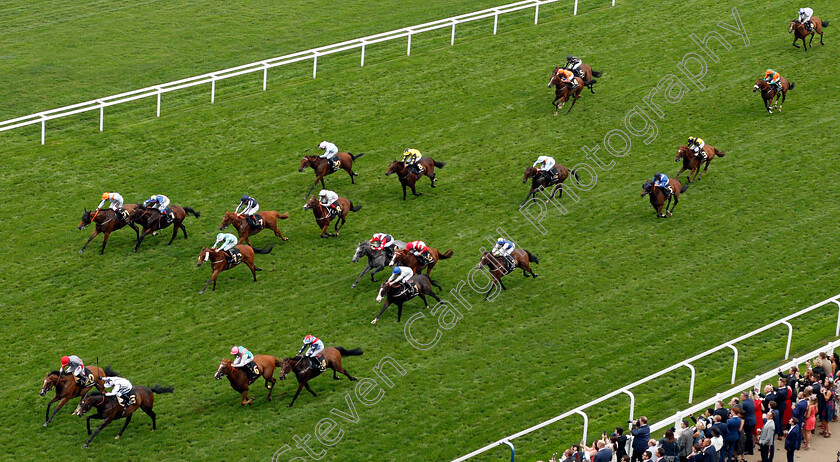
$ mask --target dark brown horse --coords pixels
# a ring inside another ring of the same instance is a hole
[[[675,177],[676,179],[684,171],[688,170],[689,183],[702,179],[702,175],[706,172],[712,159],[716,157],[725,157],[725,152],[707,144],[703,148],[706,155],[706,160],[701,162],[696,154],[687,146],[683,145],[679,147],[675,162],[682,160],[683,164],[682,168]],[[705,167],[701,173],[700,168],[705,161]],[[691,174],[694,174],[694,178],[692,178]]]
[[[252,273],[254,282],[256,282],[256,271],[261,271],[262,269],[254,265],[254,254],[267,254],[271,252],[273,246],[261,249],[256,249],[248,245],[237,245],[233,247],[238,250],[240,254],[238,262],[231,262],[224,251],[217,249],[203,247],[198,258],[197,266],[199,267],[206,261],[211,262],[212,274],[199,294],[203,294],[210,283],[213,282],[213,290],[215,293],[216,283],[216,279],[221,272],[232,268],[240,263],[244,263],[248,266]]]
[[[49,402],[46,411],[44,427],[48,426],[58,412],[69,400],[82,396],[90,390],[95,384],[102,385],[102,378],[106,376],[119,375],[108,367],[104,370],[96,366],[86,366],[93,378],[93,382],[91,382],[90,377],[86,377],[82,386],[79,385],[77,378],[70,373],[64,373],[60,371],[54,371],[47,373],[42,385],[40,396],[45,396],[51,389],[55,388],[55,395]],[[57,401],[60,402],[51,416],[50,414],[50,406]]]
[[[409,187],[412,191],[412,195],[419,196],[423,194],[415,192],[415,185],[418,180],[424,176],[430,177],[431,183],[431,187],[435,187],[436,179],[436,175],[434,171],[435,167],[442,168],[446,165],[444,162],[435,161],[429,157],[421,157],[417,164],[422,167],[423,171],[417,173],[405,165],[404,162],[393,160],[387,169],[385,175],[387,176],[396,173],[402,186],[403,192],[403,199],[406,200],[406,188]]]
[[[282,364],[278,357],[267,355],[255,355],[253,360],[257,365],[260,372],[260,376],[254,376],[250,383],[246,373],[237,367],[233,367],[231,360],[223,358],[214,376],[218,380],[225,376],[228,378],[232,388],[236,391],[241,393],[241,405],[251,405],[255,398],[248,398],[249,386],[261,376],[265,381],[265,386],[269,391],[267,398],[269,402],[277,379],[273,378],[275,367],[281,367]]]
[[[679,195],[688,189],[689,185],[683,186],[677,179],[669,178],[669,183],[674,193],[667,198],[667,206],[665,202],[665,194],[661,187],[653,187],[653,184],[649,181],[643,184],[643,191],[641,195],[643,197],[648,193],[650,196],[650,203],[656,211],[658,218],[666,218],[671,216],[674,209],[679,201]],[[669,211],[668,208],[673,197],[674,203]],[[662,212],[664,206],[665,213]]]
[[[298,355],[292,358],[283,358],[279,379],[284,380],[289,372],[294,372],[299,384],[296,392],[289,406],[291,408],[304,386],[313,396],[318,396],[309,386],[308,381],[313,379],[321,374],[320,368],[312,365],[309,357],[303,357]],[[333,379],[338,380],[336,372],[341,373],[348,377],[352,381],[358,380],[349,374],[342,366],[342,357],[347,356],[359,356],[363,354],[362,348],[347,350],[341,347],[327,347],[320,353],[326,361],[327,367],[333,370]]]
[[[385,302],[380,312],[370,323],[374,325],[392,303],[398,306],[398,322],[400,322],[404,302],[419,296],[423,301],[426,309],[429,309],[428,302],[425,296],[429,295],[440,303],[440,299],[432,290],[432,286],[442,290],[442,287],[435,281],[430,279],[427,275],[418,274],[411,277],[407,283],[396,284],[392,282],[382,282],[375,301],[380,302],[385,298]]]
[[[575,76],[573,79],[576,85],[573,92],[566,83],[561,80],[561,76],[556,72],[561,69],[557,67],[552,74],[548,88],[555,87],[555,99],[551,102],[555,109],[555,117],[563,107],[569,99],[573,99],[573,103],[568,112],[571,111],[579,97],[584,86],[588,86],[598,82],[595,80],[585,82],[579,77]]]
[[[773,108],[778,108],[778,111],[781,112],[782,106],[786,99],[786,94],[788,90],[793,90],[796,82],[790,82],[782,76],[780,80],[781,86],[781,91],[776,91],[774,86],[762,79],[757,80],[757,81],[753,88],[753,93],[760,90],[764,105],[766,109],[771,115],[773,112]],[[771,108],[771,102],[772,104],[775,97],[775,104]],[[778,101],[781,96],[781,103]]]
[[[483,252],[481,259],[475,268],[487,267],[493,279],[490,288],[485,296],[484,300],[486,301],[496,284],[500,285],[503,290],[507,290],[502,281],[502,277],[513,272],[517,268],[523,269],[523,276],[536,278],[538,276],[530,267],[530,263],[539,264],[539,259],[528,251],[523,249],[515,249],[510,255],[515,262],[512,266],[506,263],[503,257],[494,255],[488,252]]]
[[[78,253],[83,253],[90,242],[100,233],[104,234],[104,240],[99,254],[104,254],[104,250],[111,232],[129,226],[134,229],[138,239],[139,237],[139,230],[135,224],[129,219],[125,220],[118,216],[116,212],[110,209],[103,210],[99,209],[93,211],[85,210],[78,228],[81,230],[92,223],[95,223],[95,228],[93,233]],[[124,208],[129,214],[133,211],[137,204],[126,204]]]
[[[338,198],[335,203],[338,207],[335,214],[331,214],[328,208],[315,196],[312,196],[303,207],[304,210],[312,209],[316,220],[317,225],[321,228],[321,237],[325,238],[333,236],[338,237],[340,229],[344,225],[346,217],[349,212],[358,212],[363,206],[354,206],[351,200],[341,197]],[[334,227],[335,233],[327,233],[328,226],[333,219],[337,219]]]
[[[804,50],[807,52],[807,48],[811,45],[815,34],[820,34],[820,44],[824,45],[822,27],[828,27],[828,21],[821,21],[817,16],[811,16],[810,21],[814,24],[814,29],[808,31],[804,23],[798,20],[792,20],[789,29],[789,33],[794,33],[794,37],[793,46],[799,48],[797,41],[801,39],[803,43]],[[810,35],[810,41],[806,44],[806,38]]]
[[[258,214],[263,219],[263,223],[262,227],[256,229],[251,226],[245,216],[226,210],[219,230],[225,230],[229,225],[233,225],[237,229],[239,241],[244,242],[252,246],[248,237],[258,234],[262,229],[267,228],[273,231],[278,238],[279,236],[283,242],[289,240],[282,235],[277,226],[278,220],[288,218],[290,214],[286,213],[281,214],[275,211],[263,211]]]
[[[85,395],[77,407],[73,414],[82,417],[92,408],[96,407],[97,413],[89,415],[86,419],[88,435],[92,435],[82,447],[86,449],[97,434],[114,420],[125,418],[125,423],[115,439],[120,438],[130,422],[133,414],[139,408],[152,418],[152,431],[156,431],[156,415],[153,410],[154,394],[173,393],[174,387],[156,386],[151,388],[140,386],[135,386],[131,389],[134,394],[134,402],[124,409],[118,402],[116,396],[108,396],[99,391],[92,392]],[[102,419],[102,423],[92,433],[90,427],[91,418]]]
[[[322,185],[322,188],[326,189],[324,181],[324,177],[335,172],[329,164],[328,160],[319,156],[304,156],[299,167],[299,172],[303,172],[307,167],[311,167],[315,172],[317,178],[304,198],[307,198],[319,181]],[[354,177],[359,175],[352,170],[353,162],[365,153],[354,155],[348,152],[339,152],[334,156],[339,160],[340,164],[339,168],[345,170],[351,178],[351,183],[355,184]]]
[[[200,217],[200,212],[196,211],[189,207],[183,207],[171,205],[168,207],[174,217],[171,221],[166,217],[157,208],[146,207],[142,205],[138,205],[131,213],[131,220],[135,223],[139,224],[143,227],[143,231],[138,237],[134,252],[137,252],[144,238],[156,231],[164,229],[170,225],[174,225],[172,237],[167,245],[171,245],[177,235],[178,229],[182,229],[185,240],[188,237],[183,222],[188,212],[197,218]]]
[[[431,271],[439,260],[448,259],[453,255],[453,251],[449,249],[444,253],[441,254],[438,250],[427,246],[428,251],[431,256],[431,262],[422,265],[419,260],[410,251],[403,249],[396,249],[389,266],[406,266],[412,269],[415,274],[420,274],[423,269],[427,269],[427,275],[430,275]]]
[[[555,194],[560,190],[560,198],[562,198],[562,185],[571,173],[579,183],[579,178],[576,171],[571,171],[566,167],[556,163],[554,167],[558,171],[558,175],[550,179],[548,174],[539,172],[535,167],[530,167],[526,168],[522,183],[524,184],[528,179],[532,180],[531,186],[529,192],[521,206],[524,206],[528,199],[533,197],[533,201],[536,201],[535,193],[540,190],[554,186],[549,199],[553,199]]]
[[[594,77],[601,77],[603,71],[593,71],[590,65],[586,64],[582,64],[578,69],[583,75],[584,82],[586,82],[585,86],[589,88],[592,94],[596,93],[594,92],[593,84],[598,81],[592,78]]]

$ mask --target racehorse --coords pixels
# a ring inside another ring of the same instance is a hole
[[[135,400],[124,409],[118,402],[116,396],[108,396],[100,391],[92,392],[85,395],[77,407],[73,414],[82,417],[94,406],[97,410],[96,414],[89,415],[86,419],[88,435],[92,435],[82,447],[86,449],[97,434],[114,420],[125,418],[125,423],[115,439],[120,438],[130,422],[133,414],[139,408],[152,418],[152,431],[156,431],[156,415],[153,410],[154,394],[173,393],[174,387],[153,386],[155,387],[135,386],[131,389]],[[90,425],[90,418],[103,419],[102,423],[91,434]]]
[[[578,69],[583,75],[583,80],[588,83],[586,85],[590,90],[592,94],[595,94],[593,86],[598,81],[593,79],[593,77],[601,77],[603,71],[595,71],[587,64],[582,64]]]
[[[406,187],[410,187],[414,196],[420,196],[424,193],[417,193],[415,189],[415,185],[418,180],[424,176],[428,176],[431,181],[431,187],[435,187],[436,179],[436,175],[434,171],[434,167],[441,168],[445,166],[444,162],[435,161],[429,157],[421,157],[416,163],[424,169],[420,173],[416,173],[413,170],[406,166],[404,162],[393,160],[387,169],[385,175],[387,176],[396,173],[402,186],[403,192],[403,199],[406,200]]]
[[[265,381],[265,386],[269,391],[267,399],[271,401],[271,397],[276,381],[273,377],[275,367],[281,367],[282,364],[278,357],[267,355],[255,355],[253,360],[257,365],[260,372],[260,376],[254,376],[250,382],[247,373],[237,367],[233,367],[231,361],[226,358],[222,360],[214,376],[218,380],[225,376],[228,378],[231,386],[234,390],[241,393],[241,405],[251,405],[255,398],[248,398],[249,386],[261,376]]]
[[[66,373],[59,371],[54,371],[47,373],[44,379],[40,393],[40,396],[45,396],[51,389],[55,388],[55,395],[49,402],[46,411],[44,427],[47,427],[61,408],[70,400],[83,395],[89,391],[95,384],[102,385],[102,377],[119,375],[108,367],[104,370],[96,366],[86,366],[94,378],[94,383],[84,383],[88,386],[81,387],[78,385],[77,378],[71,373]],[[51,416],[50,414],[50,407],[56,401],[60,402]]]
[[[273,246],[261,249],[256,249],[248,245],[237,245],[233,247],[239,251],[239,261],[231,262],[225,252],[221,250],[203,247],[198,258],[197,267],[199,267],[206,261],[211,261],[212,274],[199,294],[203,294],[210,283],[213,282],[213,290],[215,293],[216,283],[216,279],[221,272],[232,268],[240,263],[244,263],[248,266],[252,273],[254,282],[256,282],[256,271],[261,271],[262,269],[254,265],[254,254],[267,254],[271,252]]]
[[[116,212],[110,209],[90,211],[85,208],[80,224],[77,226],[80,231],[90,224],[95,222],[95,228],[93,233],[78,253],[83,253],[87,246],[98,234],[103,233],[104,237],[103,243],[100,251],[100,255],[104,254],[104,250],[111,232],[129,226],[134,229],[138,239],[139,237],[139,230],[135,224],[130,220],[123,221],[118,217]],[[138,204],[126,204],[124,208],[129,214]]]
[[[289,240],[282,235],[277,226],[278,219],[287,219],[290,215],[287,213],[281,214],[275,211],[264,211],[257,214],[262,218],[263,222],[262,227],[254,228],[249,224],[247,218],[243,215],[228,211],[226,211],[220,226],[221,231],[225,230],[229,225],[233,225],[237,230],[239,237],[239,241],[243,241],[252,246],[248,237],[258,234],[262,229],[267,228],[273,231],[278,238],[279,236],[283,242]]]
[[[344,224],[347,216],[349,212],[358,212],[363,206],[353,206],[353,202],[340,196],[336,201],[338,208],[335,214],[331,214],[327,207],[321,203],[317,196],[312,196],[303,207],[303,210],[312,209],[316,220],[317,225],[321,228],[321,238],[326,238],[332,236],[338,237],[339,231]],[[334,227],[335,233],[326,233],[330,222],[337,217],[337,220]]]
[[[496,284],[500,285],[504,291],[506,288],[501,279],[506,275],[511,273],[517,268],[523,269],[523,276],[536,278],[538,276],[530,267],[531,262],[538,264],[540,260],[528,251],[523,249],[515,249],[511,254],[515,262],[514,267],[507,267],[504,257],[496,256],[488,252],[483,252],[480,260],[475,268],[478,269],[486,265],[493,279],[490,287],[484,299],[486,301]]]
[[[394,249],[405,249],[406,243],[398,240],[394,240],[391,249],[375,250],[372,249],[369,241],[364,241],[359,243],[352,259],[352,263],[357,263],[363,256],[367,256],[367,264],[365,268],[360,274],[356,280],[350,287],[355,288],[360,280],[366,273],[370,271],[370,276],[373,283],[378,281],[374,278],[374,274],[384,269],[390,262]]]
[[[757,81],[753,88],[753,93],[761,89],[761,95],[763,99],[764,105],[771,115],[773,112],[773,108],[778,108],[778,111],[781,112],[782,106],[786,99],[786,94],[788,90],[792,90],[795,86],[795,82],[790,82],[782,76],[780,80],[781,86],[781,91],[777,92],[774,86],[761,79],[757,80]],[[771,103],[773,103],[774,98],[776,99],[775,104],[771,108]],[[781,95],[782,102],[780,104],[778,100]]]
[[[821,21],[817,16],[812,16],[810,19],[814,26],[814,30],[808,31],[804,23],[798,20],[792,20],[789,29],[789,33],[794,33],[794,37],[793,46],[799,48],[796,42],[801,39],[803,43],[804,50],[807,52],[808,45],[811,45],[815,34],[820,34],[820,44],[824,45],[822,27],[828,27],[828,21]],[[806,45],[805,40],[810,35],[810,40]]]
[[[316,179],[308,192],[305,196],[305,198],[309,196],[316,185],[320,182],[325,190],[324,177],[333,173],[338,170],[333,170],[328,160],[319,156],[303,156],[298,172],[303,172],[305,168],[310,167],[315,171]],[[345,170],[351,178],[351,183],[355,184],[354,177],[359,175],[351,170],[355,160],[364,155],[364,153],[354,155],[348,152],[339,152],[334,156],[339,160],[340,164],[338,168]]]
[[[431,271],[438,261],[444,259],[448,259],[453,255],[453,251],[449,249],[444,253],[442,254],[437,250],[431,247],[427,247],[431,258],[430,262],[422,264],[410,251],[403,249],[396,249],[389,265],[390,266],[398,266],[396,265],[408,266],[415,274],[419,274],[424,268],[427,269],[427,275],[430,275]]]
[[[688,189],[689,185],[683,186],[677,179],[669,178],[669,183],[674,193],[668,197],[667,206],[665,203],[665,194],[660,187],[654,187],[650,181],[643,184],[643,191],[641,195],[643,198],[646,194],[650,194],[650,203],[656,211],[658,218],[666,218],[671,216],[674,209],[679,201],[679,195]],[[673,197],[674,203],[670,210],[667,209]],[[665,213],[661,213],[664,205]]]
[[[134,252],[137,252],[144,238],[156,231],[164,229],[171,224],[173,225],[173,235],[167,245],[171,245],[175,238],[179,228],[183,231],[184,239],[188,238],[183,222],[188,212],[197,218],[200,217],[200,212],[196,211],[189,207],[182,207],[172,205],[168,207],[174,218],[171,222],[157,209],[138,205],[131,213],[131,220],[143,227],[143,232],[138,236]]]
[[[296,392],[289,406],[291,408],[304,386],[313,396],[318,396],[309,386],[308,381],[313,379],[322,373],[319,367],[313,365],[309,357],[302,357],[299,355],[292,358],[287,357],[283,359],[279,379],[284,380],[289,372],[294,372],[299,384]],[[341,360],[343,356],[359,356],[363,354],[362,348],[356,348],[351,350],[347,350],[341,347],[327,347],[320,354],[326,360],[326,367],[333,370],[333,379],[338,380],[336,372],[344,374],[352,381],[356,381],[356,378],[352,376],[342,367]]]
[[[563,108],[567,101],[571,98],[573,98],[573,103],[568,112],[570,112],[576,103],[584,86],[588,86],[598,82],[594,79],[585,83],[580,77],[575,76],[573,79],[576,85],[574,91],[570,90],[567,84],[561,81],[560,75],[556,73],[560,68],[556,67],[551,77],[548,88],[555,86],[555,98],[552,102],[552,105],[555,106],[555,116],[557,115],[559,110]],[[561,102],[558,104],[558,100]]]
[[[395,284],[391,282],[382,282],[376,298],[377,303],[385,299],[385,302],[380,313],[370,322],[374,325],[391,304],[397,305],[398,309],[398,322],[400,322],[403,307],[403,303],[417,296],[423,300],[426,309],[429,308],[425,295],[429,295],[440,303],[440,299],[432,290],[432,286],[442,290],[442,287],[435,281],[430,279],[427,275],[418,274],[411,277],[407,283],[399,284]]]
[[[702,179],[702,175],[707,171],[709,164],[714,157],[725,157],[725,152],[707,144],[703,148],[706,154],[705,167],[701,173],[700,168],[704,162],[698,161],[697,155],[687,146],[683,145],[679,147],[675,162],[683,161],[682,168],[675,177],[676,179],[684,171],[688,170],[689,183]],[[691,177],[693,172],[694,178]]]
[[[548,173],[541,173],[534,167],[530,167],[526,168],[523,180],[523,185],[528,179],[532,179],[531,187],[528,194],[520,207],[524,205],[533,195],[533,201],[536,201],[535,192],[553,186],[554,188],[549,199],[553,199],[558,190],[561,192],[559,198],[562,198],[562,185],[570,175],[570,171],[567,167],[559,164],[555,164],[558,174],[555,178],[551,179]],[[571,173],[579,183],[579,178],[576,171],[571,171]]]

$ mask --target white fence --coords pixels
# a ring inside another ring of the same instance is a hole
[[[511,460],[513,460],[514,447],[511,441],[569,417],[580,415],[583,419],[583,439],[587,441],[588,427],[588,416],[585,410],[619,395],[626,394],[630,397],[629,419],[634,419],[635,397],[631,389],[663,376],[671,372],[684,367],[690,370],[690,379],[688,389],[688,404],[693,403],[696,372],[692,362],[722,350],[729,349],[733,350],[733,364],[730,384],[735,384],[738,364],[738,349],[734,344],[784,324],[788,329],[787,344],[784,359],[789,360],[793,328],[789,321],[818,309],[835,304],[838,310],[835,336],[840,338],[840,293],[830,298],[748,333],[687,359],[564,413],[514,434],[501,439],[452,461],[461,462],[499,446],[505,445],[511,448]],[[681,417],[706,408],[717,400],[717,397],[695,405],[677,413],[673,419],[669,418],[651,425],[651,431],[669,427]],[[775,374],[775,370],[756,377],[717,396],[726,396],[751,387]],[[829,349],[840,348],[840,339],[828,344]],[[812,358],[821,351],[828,351],[824,347],[801,358]],[[787,363],[789,366],[803,362],[798,359]]]
[[[360,65],[364,67],[366,47],[373,44],[407,37],[406,54],[410,56],[412,37],[417,34],[444,28],[451,28],[450,45],[454,45],[456,25],[493,17],[493,34],[497,35],[498,19],[500,15],[530,8],[534,8],[534,24],[538,23],[540,6],[563,0],[524,0],[518,2],[391,31],[299,52],[171,82],[33,114],[0,122],[0,132],[37,124],[41,124],[41,145],[45,143],[46,121],[92,111],[99,111],[99,131],[104,131],[104,114],[107,107],[145,98],[156,97],[157,103],[156,116],[160,118],[162,94],[182,89],[209,83],[211,87],[210,102],[215,102],[216,81],[258,72],[263,72],[262,88],[264,92],[267,87],[269,69],[297,62],[311,60],[313,67],[313,78],[317,77],[317,67],[319,57],[354,49],[361,49]],[[577,14],[579,0],[574,0],[574,8],[573,15]],[[612,0],[613,7],[616,0]]]

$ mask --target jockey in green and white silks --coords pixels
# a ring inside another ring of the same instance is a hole
[[[237,237],[230,233],[218,233],[216,241],[212,248],[215,249],[217,245],[221,244],[218,249],[227,252],[238,244],[238,240]]]

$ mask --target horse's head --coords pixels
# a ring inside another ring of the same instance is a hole
[[[202,249],[198,257],[197,263],[197,267],[200,267],[205,261],[209,261],[210,257],[211,249],[205,248],[207,247],[202,247]]]
[[[397,161],[395,158],[389,165],[389,166],[386,171],[385,175],[388,176],[393,173],[398,173],[402,170],[404,166],[403,162]]]
[[[408,252],[408,251],[404,249],[395,249],[394,253],[391,260],[388,265],[390,266],[394,266],[398,263],[402,263],[403,262],[404,254],[405,256]]]
[[[295,358],[299,357],[292,358],[286,357],[281,361],[280,368],[280,373],[278,377],[279,380],[285,380],[288,373],[292,371],[292,367],[297,362]]]
[[[524,174],[523,180],[523,184],[527,182],[528,179],[535,177],[537,173],[537,169],[536,168],[531,166],[526,168]]]
[[[236,220],[237,216],[234,212],[226,211],[224,215],[219,230],[223,230],[233,223]]]
[[[104,404],[106,400],[106,396],[102,393],[98,391],[90,392],[84,396],[72,414],[81,417],[86,413],[92,408]]]
[[[366,241],[362,241],[364,242],[359,242],[352,259],[352,263],[357,263],[367,252],[370,247],[369,243]]]
[[[311,209],[317,205],[315,204],[319,203],[319,201],[317,196],[311,196],[303,207],[303,210],[307,210]]]
[[[391,282],[385,281],[380,286],[379,290],[377,294],[376,301],[378,303],[382,301],[387,295],[389,290],[392,286]]]
[[[555,67],[554,71],[552,72],[548,86],[548,88],[550,88],[555,85],[556,85],[560,82],[560,78],[558,74],[560,67]]]
[[[763,91],[769,87],[769,84],[765,81],[761,79],[760,79],[758,80],[757,80],[753,88],[753,92],[760,90],[763,92]]]
[[[678,162],[685,157],[686,158],[690,156],[690,151],[687,146],[683,145],[678,148],[678,150],[677,155],[674,162]]]
[[[476,264],[475,268],[478,269],[489,264],[491,258],[491,254],[487,252],[482,252],[482,255],[480,261]]]
[[[80,224],[78,225],[78,229],[81,230],[83,229],[92,222],[92,215],[93,211],[87,210],[85,207],[81,220]]]
[[[647,194],[651,193],[652,185],[653,184],[649,181],[648,181],[643,184],[643,191],[641,195],[641,197],[643,197]]]
[[[789,33],[791,33],[797,30],[801,27],[805,27],[803,23],[796,19],[795,19],[791,21],[789,29]]]
[[[57,384],[61,375],[58,371],[53,371],[48,373],[47,373],[42,384],[42,387],[39,394],[40,396],[44,396],[48,392]]]
[[[231,372],[232,368],[232,363],[228,358],[223,358],[220,363],[216,372],[214,375],[215,379],[220,379],[225,376],[226,376]]]
[[[312,166],[314,167],[313,162],[314,164],[314,159],[318,158],[315,156],[304,156],[301,161],[298,171],[303,172],[307,167]]]

